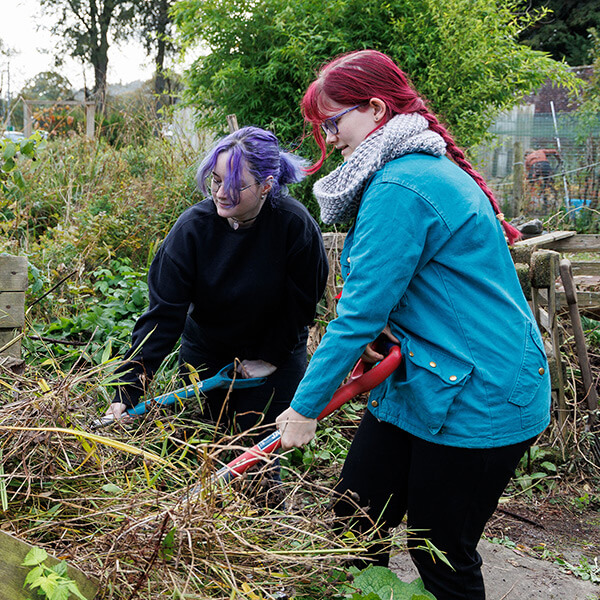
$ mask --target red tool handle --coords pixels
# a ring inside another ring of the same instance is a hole
[[[393,345],[385,358],[373,367],[362,360],[358,361],[351,374],[350,381],[340,387],[334,394],[331,400],[320,414],[318,420],[325,418],[357,395],[372,389],[384,381],[400,364],[402,356],[399,346]],[[279,448],[281,444],[281,432],[277,430],[262,440],[220,469],[215,473],[215,479],[223,479],[228,481],[243,473],[250,467]]]

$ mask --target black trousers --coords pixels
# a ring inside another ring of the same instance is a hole
[[[379,421],[367,410],[352,443],[336,489],[339,496],[334,508],[339,517],[349,517],[357,513],[356,504],[348,500],[351,496],[369,515],[357,518],[356,527],[360,532],[370,528],[375,521],[383,524],[382,536],[387,528],[399,525],[406,513],[408,529],[417,532],[408,539],[409,551],[427,590],[434,594],[437,600],[485,600],[485,593],[481,569],[482,560],[476,549],[485,525],[497,506],[498,500],[521,458],[533,440],[505,447],[486,449],[468,449],[438,445],[418,438],[390,424]],[[423,543],[414,538],[427,538],[440,550],[444,552],[454,570],[416,547]],[[383,543],[376,543],[369,553],[375,564],[387,566],[390,549]]]
[[[215,424],[221,415],[220,424],[232,433],[245,432],[261,424],[261,428],[250,436],[254,443],[275,430],[274,422],[276,417],[288,407],[307,367],[307,354],[306,350],[307,336],[305,332],[289,357],[261,386],[244,389],[218,389],[207,392],[202,417]],[[188,317],[179,355],[180,374],[189,381],[187,363],[197,369],[200,379],[206,379],[214,375],[226,365],[237,359],[252,359],[257,357],[235,356],[234,354],[222,353],[216,354],[207,350],[196,334],[197,325]]]

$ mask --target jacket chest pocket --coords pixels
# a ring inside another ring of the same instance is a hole
[[[424,423],[432,434],[438,433],[445,421],[450,407],[470,377],[474,367],[472,364],[452,356],[429,344],[410,339],[406,342],[403,354],[405,362],[406,379],[400,383],[401,393],[406,393],[413,404],[413,409]]]

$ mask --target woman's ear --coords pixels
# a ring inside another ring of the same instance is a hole
[[[262,195],[265,195],[271,190],[272,186],[273,177],[269,175],[263,184],[263,188]]]
[[[376,97],[372,97],[369,102],[369,106],[373,111],[373,120],[377,123],[384,119],[387,111],[387,107],[384,101]]]

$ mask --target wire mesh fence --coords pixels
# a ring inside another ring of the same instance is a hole
[[[517,107],[499,117],[490,129],[493,139],[474,150],[474,158],[480,171],[500,201],[507,216],[545,217],[563,208],[574,214],[584,208],[597,209],[600,192],[600,119],[577,111],[567,112],[536,112],[536,106],[532,104]]]

